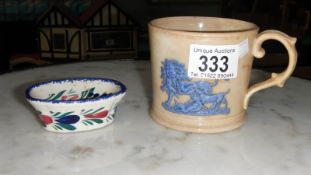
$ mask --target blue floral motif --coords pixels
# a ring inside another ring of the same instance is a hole
[[[230,110],[227,103],[226,96],[230,91],[229,89],[225,92],[213,93],[213,89],[218,83],[218,79],[211,83],[204,81],[194,81],[189,77],[188,77],[185,65],[173,59],[166,59],[162,62],[161,73],[161,77],[162,81],[161,90],[167,93],[168,99],[161,104],[167,110],[171,112],[182,114],[194,115],[201,116],[207,116],[221,114],[229,114]],[[177,99],[181,96],[188,96],[189,100],[183,103],[178,102]]]

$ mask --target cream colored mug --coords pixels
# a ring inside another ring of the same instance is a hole
[[[297,60],[297,53],[295,47],[296,38],[293,38],[279,31],[273,30],[268,30],[258,34],[258,28],[255,24],[239,20],[231,19],[208,17],[187,17],[169,17],[152,20],[149,24],[149,30],[151,53],[152,76],[153,90],[153,100],[151,110],[151,116],[157,122],[167,127],[184,131],[203,133],[213,133],[227,131],[240,127],[246,121],[246,111],[250,96],[258,91],[275,85],[281,87],[290,76],[294,70]],[[261,46],[263,42],[270,39],[277,40],[283,44],[287,50],[289,55],[289,63],[287,69],[281,73],[272,73],[272,77],[265,81],[255,84],[249,88],[249,82],[252,68],[253,56],[260,58],[264,56],[265,52]]]

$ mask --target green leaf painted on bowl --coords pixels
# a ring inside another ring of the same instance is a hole
[[[55,125],[57,125],[61,127],[71,131],[77,129],[75,127],[69,124],[58,123]]]
[[[75,94],[76,92],[72,89],[70,89],[68,93],[69,94]]]
[[[86,111],[84,110],[82,110],[81,113],[83,115],[85,115],[93,111],[93,109],[90,109]]]
[[[83,99],[86,98],[89,92],[89,90],[84,90],[86,91],[82,91],[81,94],[81,98],[79,99]]]
[[[64,91],[60,91],[58,94],[54,95],[56,94],[52,94],[46,99],[49,100],[58,100],[66,91],[67,90],[62,90]]]
[[[81,92],[81,98],[79,99],[85,99],[89,97],[91,95],[89,94],[94,94],[95,87],[94,87],[90,89],[88,89],[86,90]]]
[[[55,94],[53,93],[51,95],[50,93],[47,99],[46,97],[46,100],[50,100]]]
[[[93,123],[91,121],[85,120],[81,122],[85,125],[93,125]]]
[[[63,130],[62,127],[61,127],[57,125],[52,126],[57,130]]]
[[[58,112],[54,113],[52,111],[51,115],[52,113],[54,117],[56,117],[62,113]]]
[[[96,113],[105,108],[106,107],[102,107],[96,110],[91,113],[92,114]]]
[[[104,122],[100,119],[87,119],[89,120],[99,124]]]

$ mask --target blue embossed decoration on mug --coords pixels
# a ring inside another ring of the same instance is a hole
[[[161,77],[162,81],[161,90],[167,93],[168,97],[167,100],[162,103],[162,106],[167,110],[175,113],[186,114],[197,116],[207,116],[219,114],[229,114],[230,110],[227,103],[226,96],[230,91],[214,93],[213,89],[218,83],[218,79],[213,81],[215,82],[211,83],[204,81],[195,81],[188,77],[184,64],[180,63],[174,59],[166,59],[162,62],[161,73]],[[173,101],[173,98],[177,98],[182,95],[190,97],[186,102],[179,102],[176,100]]]

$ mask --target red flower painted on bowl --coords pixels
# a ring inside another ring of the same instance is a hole
[[[107,117],[107,116],[109,112],[108,110],[104,110],[104,111],[98,113],[86,115],[83,117],[88,118],[103,118]]]
[[[53,119],[49,116],[45,115],[40,115],[40,119],[45,125],[49,125],[49,124],[53,123]]]
[[[61,97],[61,100],[78,100],[79,98],[79,96],[78,95],[74,95],[68,96],[65,95]]]
[[[67,95],[66,97],[65,95],[61,97],[61,100],[67,100]]]

